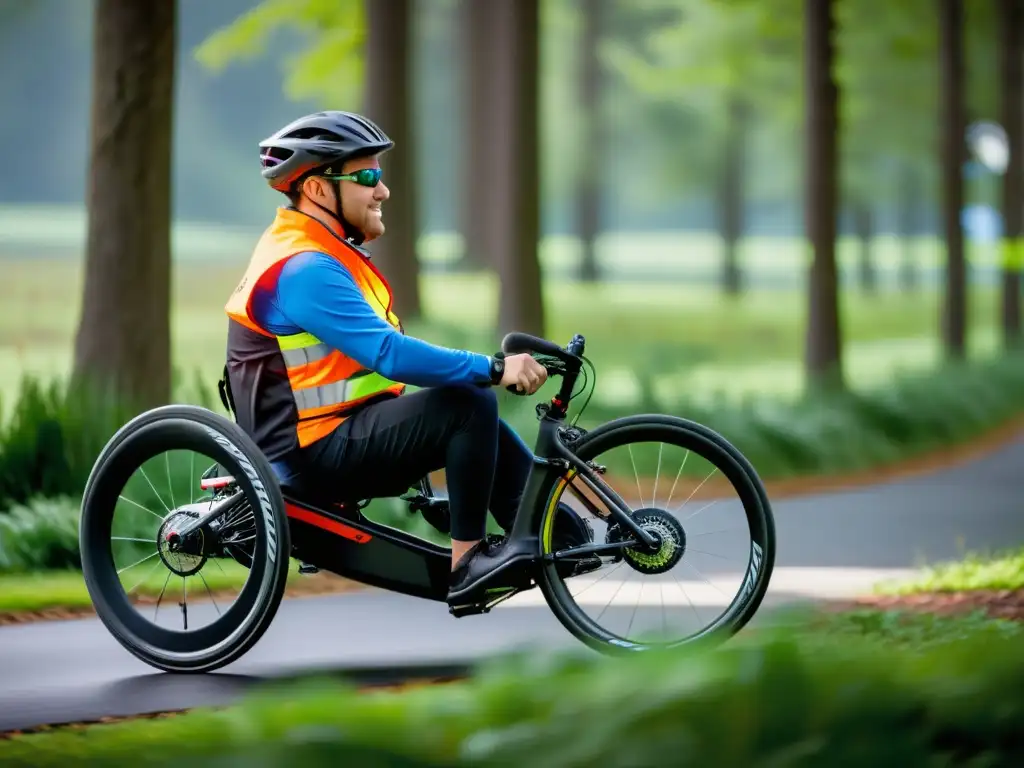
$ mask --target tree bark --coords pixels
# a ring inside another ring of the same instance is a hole
[[[914,239],[916,235],[915,216],[916,206],[919,199],[919,185],[915,171],[908,165],[900,169],[899,188],[899,203],[898,212],[901,237],[901,258],[899,270],[899,287],[902,292],[909,293],[915,291],[919,283],[919,276],[915,258]]]
[[[492,78],[496,64],[493,40],[502,34],[497,13],[498,1],[459,0],[459,12],[462,56],[463,122],[466,127],[466,145],[463,164],[460,207],[464,248],[459,268],[474,272],[488,270],[494,266],[492,234],[494,225],[490,218],[495,209],[493,199],[495,172],[493,151],[495,143],[504,135],[496,123],[492,112],[495,100],[502,96],[494,92]]]
[[[601,74],[598,50],[601,28],[602,0],[579,0],[583,26],[580,42],[580,90],[581,124],[581,160],[577,203],[578,231],[581,247],[581,260],[579,266],[579,280],[586,282],[597,282],[600,278],[596,259],[595,244],[600,225],[601,188],[597,170],[603,166],[601,155],[603,147],[602,117],[600,112]]]
[[[1021,326],[1020,275],[1024,228],[1024,105],[1021,100],[1024,87],[1022,31],[1024,16],[1021,0],[999,0],[1000,59],[1002,95],[1001,102],[1002,113],[1001,121],[1007,133],[1009,148],[1009,162],[1002,180],[1002,209],[1004,225],[1001,318],[1004,346],[1011,349],[1021,344]]]
[[[419,228],[416,154],[413,135],[411,65],[412,33],[411,0],[375,0],[366,3],[368,26],[367,51],[367,113],[395,142],[395,147],[381,157],[381,165],[391,194],[384,207],[386,232],[380,239],[370,243],[369,247],[392,288],[396,313],[404,320],[418,319],[422,314],[417,247]]]
[[[74,348],[73,385],[77,391],[87,386],[97,394],[116,396],[124,407],[137,411],[168,403],[172,395],[170,311],[171,285],[171,165],[177,25],[176,0],[95,0],[89,171],[87,190],[88,221],[82,310]]]
[[[870,205],[863,200],[856,200],[853,205],[854,223],[859,249],[858,269],[860,286],[863,292],[868,295],[873,295],[877,293],[877,272],[872,258],[871,243],[873,232],[873,217]]]
[[[504,127],[490,134],[492,155],[497,174],[483,182],[492,186],[493,197],[489,201],[494,207],[488,221],[493,227],[492,254],[499,273],[498,332],[502,335],[514,330],[544,336],[545,324],[540,267],[538,255],[540,223],[540,198],[538,102],[539,56],[539,0],[505,0],[485,3],[496,13],[498,33],[490,41],[498,60],[490,85],[496,97],[490,114],[495,126]]]
[[[940,56],[942,209],[943,226],[947,252],[946,288],[942,311],[942,335],[946,356],[957,360],[965,356],[966,316],[966,267],[960,218],[963,202],[962,169],[966,158],[965,139],[965,114],[963,90],[963,10],[961,0],[939,0]]]
[[[723,242],[723,261],[722,284],[724,294],[732,296],[740,294],[742,290],[742,275],[738,258],[738,244],[743,232],[743,200],[745,157],[745,140],[747,128],[748,110],[741,97],[734,94],[729,97],[722,173],[719,188],[719,198],[720,230]]]
[[[834,46],[832,37],[834,25],[832,0],[805,0],[805,51],[806,105],[805,206],[806,226],[813,253],[809,276],[808,295],[809,308],[806,341],[805,364],[808,387],[813,390],[838,389],[843,386],[840,327],[838,305],[838,284],[835,252],[838,144],[837,118],[838,110],[838,90],[833,76]]]

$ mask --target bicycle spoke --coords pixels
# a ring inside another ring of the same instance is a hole
[[[640,502],[640,508],[644,507],[642,496],[642,489],[641,489],[639,476],[633,457],[631,446],[626,446],[629,452],[631,464],[633,467],[634,474],[637,482],[638,494]]]
[[[663,442],[659,444],[658,462],[652,495],[652,506],[657,508],[657,503],[656,499],[657,495],[657,490],[660,472],[664,444]]]
[[[140,466],[138,471],[142,472],[143,476],[158,499],[167,512],[169,513],[172,511],[167,506],[163,500],[161,495],[157,492],[155,488],[145,472],[144,468]]]
[[[157,561],[153,566],[131,589],[127,590],[126,595],[129,595],[143,583],[149,578],[162,563],[162,561]],[[167,572],[170,574],[170,571]]]
[[[181,606],[182,610],[183,630],[187,631],[188,627],[187,622],[187,579],[182,575],[182,592],[183,598]]]
[[[645,586],[645,582],[641,582],[636,604],[635,604],[633,612],[626,630],[626,635],[628,636],[631,629],[640,605],[642,601],[643,590]]]
[[[165,593],[172,572],[169,569],[164,584],[159,594],[154,612],[154,622],[156,622],[159,608],[162,601],[162,598]]]
[[[697,515],[701,512],[717,503],[719,499],[715,499],[699,509],[695,512],[682,520],[681,522],[685,522],[691,519]]]
[[[670,506],[672,497],[676,486],[690,454],[690,450],[687,450],[682,463],[678,471],[669,494],[665,507],[667,508]]]
[[[169,457],[170,453],[169,451],[165,453],[165,464],[168,483],[168,490],[171,500],[171,507],[176,509],[176,505],[174,501],[173,486],[169,465]]]
[[[201,571],[198,574],[203,583],[219,616],[220,612],[219,608],[217,605],[213,594]]]
[[[711,477],[719,470],[716,466],[704,479],[691,493],[689,497],[685,500],[675,512],[677,513],[681,511],[685,504],[689,502],[696,493],[707,481]]]
[[[123,572],[150,559],[151,558],[156,556],[160,553],[158,551],[154,551],[153,553],[141,559],[130,565],[118,570],[117,573],[119,575]]]
[[[157,513],[128,498],[121,494],[119,494],[119,499],[127,502],[152,515],[162,522],[164,518]]]

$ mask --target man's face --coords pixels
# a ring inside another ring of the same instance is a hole
[[[374,187],[364,185],[352,180],[339,180],[337,183],[341,193],[341,210],[348,223],[361,231],[364,236],[364,242],[371,241],[384,233],[385,229],[382,219],[381,204],[390,197],[390,191],[381,179]],[[305,192],[313,200],[330,210],[337,210],[333,183],[321,177],[314,176],[306,180]],[[379,169],[379,162],[377,156],[350,159],[340,168],[343,175],[354,174],[363,169]]]
[[[389,198],[390,192],[382,179],[373,187],[364,186],[354,181],[347,180],[338,182],[342,197],[342,211],[348,221],[362,231],[367,242],[380,236],[386,231],[382,219],[382,203]],[[353,174],[362,169],[376,169],[380,168],[378,156],[354,159],[346,162],[343,167],[343,174]]]

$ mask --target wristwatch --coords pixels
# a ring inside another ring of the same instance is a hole
[[[500,384],[502,378],[505,370],[505,363],[502,356],[491,356],[489,371],[491,382],[494,386]]]

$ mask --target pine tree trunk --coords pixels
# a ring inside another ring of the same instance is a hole
[[[1004,224],[1003,250],[1005,262],[1002,285],[1001,320],[1004,345],[1008,348],[1019,346],[1021,342],[1021,289],[1020,276],[1024,229],[1024,104],[1021,97],[1024,86],[1022,32],[1024,13],[1021,0],[999,0],[1000,57],[1002,96],[1002,124],[1007,133],[1009,148],[1009,163],[1002,179],[1002,209]]]
[[[805,198],[806,224],[813,255],[809,276],[808,295],[809,306],[805,361],[808,388],[814,390],[842,388],[843,383],[838,298],[838,280],[835,254],[838,144],[837,117],[838,90],[833,75],[834,50],[833,35],[833,0],[804,0],[806,26],[805,38],[806,114]]]
[[[877,294],[877,272],[872,257],[871,243],[873,232],[873,219],[871,207],[864,200],[857,200],[854,204],[853,208],[855,228],[859,249],[858,267],[860,287],[865,294],[872,295]]]
[[[74,351],[73,380],[75,389],[86,387],[118,398],[126,408],[140,410],[165,404],[171,399],[172,375],[170,318],[171,280],[170,228],[171,224],[171,169],[177,17],[176,0],[95,0],[89,171],[87,194],[88,217],[83,302]]]
[[[946,290],[942,310],[942,337],[947,356],[955,359],[964,358],[965,352],[967,299],[966,294],[966,267],[960,218],[963,202],[962,169],[966,158],[965,141],[965,114],[963,88],[963,10],[961,0],[939,0],[940,55],[942,211],[944,235],[947,253]]]
[[[919,282],[919,275],[915,257],[914,239],[916,235],[915,214],[920,194],[916,173],[910,166],[905,166],[900,170],[898,215],[901,238],[901,257],[899,269],[899,287],[903,293],[912,293],[917,289]]]
[[[486,3],[493,7],[499,21],[497,35],[490,41],[496,52],[497,64],[492,82],[493,93],[499,96],[494,102],[492,115],[495,126],[504,126],[503,130],[493,132],[491,149],[498,173],[486,182],[492,184],[495,194],[491,201],[494,206],[489,222],[493,228],[493,257],[499,273],[498,332],[502,335],[513,330],[543,336],[545,324],[539,256],[540,209],[538,100],[539,54],[539,0]]]
[[[597,50],[600,37],[602,0],[580,0],[580,9],[583,22],[583,30],[580,40],[580,93],[582,144],[582,153],[577,204],[578,218],[578,230],[581,246],[581,259],[579,267],[579,280],[586,282],[597,282],[600,277],[596,259],[595,244],[600,225],[600,213],[601,189],[598,173],[604,164],[602,160],[602,117],[600,107],[601,81],[600,63]]]
[[[738,245],[743,233],[743,200],[745,157],[745,138],[747,129],[748,109],[740,97],[733,93],[728,101],[727,126],[718,205],[721,219],[720,230],[723,243],[723,260],[722,287],[725,295],[736,296],[742,292],[742,276],[738,256]]]
[[[461,269],[476,272],[494,268],[491,236],[493,225],[489,218],[494,210],[493,198],[495,172],[493,147],[504,135],[494,121],[492,112],[494,101],[502,95],[494,92],[492,78],[495,68],[495,50],[491,42],[502,33],[498,27],[497,2],[481,2],[477,0],[459,0],[459,18],[463,68],[460,76],[463,89],[463,122],[466,127],[466,145],[463,159],[460,210],[464,249],[459,265]]]
[[[391,196],[384,206],[385,235],[369,244],[369,248],[392,288],[396,313],[404,320],[414,320],[422,315],[417,248],[419,228],[416,156],[412,120],[412,89],[410,65],[412,38],[411,0],[375,0],[367,3],[368,22],[366,112],[395,142],[394,148],[382,156],[381,164]]]

